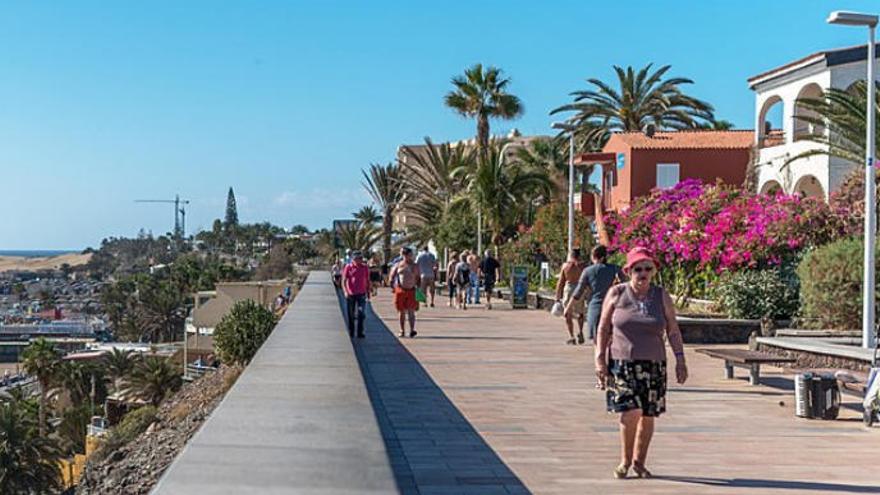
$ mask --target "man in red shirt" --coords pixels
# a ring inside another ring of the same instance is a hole
[[[342,273],[342,285],[346,300],[348,329],[351,337],[355,337],[355,318],[357,321],[357,338],[364,338],[365,305],[370,296],[369,268],[364,261],[363,254],[359,251],[353,251],[352,256],[352,262],[344,267]]]

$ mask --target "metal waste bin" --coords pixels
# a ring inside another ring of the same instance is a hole
[[[795,377],[795,414],[799,417],[814,419],[832,420],[838,417],[840,405],[840,393],[839,386],[835,377],[829,374],[803,373]]]

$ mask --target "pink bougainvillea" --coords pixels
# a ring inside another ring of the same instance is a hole
[[[845,234],[845,225],[826,203],[820,200],[793,195],[752,193],[721,184],[707,185],[692,179],[683,181],[673,188],[653,191],[649,196],[640,198],[629,208],[619,213],[611,213],[606,218],[613,248],[624,251],[636,246],[644,246],[654,251],[659,258],[667,263],[717,271],[777,265],[791,255],[806,247],[824,243]]]

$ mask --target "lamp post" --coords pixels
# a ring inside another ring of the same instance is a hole
[[[552,128],[560,130],[569,134],[569,165],[568,188],[568,230],[567,253],[569,254],[573,251],[574,237],[574,132],[576,127],[570,123],[557,122],[552,124]]]
[[[878,23],[878,16],[844,11],[834,11],[828,16],[827,23],[850,26],[862,26],[868,28],[867,63],[867,113],[865,163],[865,212],[864,235],[864,274],[863,297],[863,347],[872,349],[876,345],[874,329],[875,323],[875,252],[876,230],[876,190],[874,165],[875,139],[875,88],[874,79],[875,45],[875,29]]]

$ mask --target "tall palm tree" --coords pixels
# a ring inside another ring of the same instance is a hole
[[[435,238],[438,229],[448,215],[453,199],[462,192],[464,187],[461,178],[454,176],[453,171],[473,163],[476,157],[473,146],[453,146],[448,143],[434,144],[429,137],[424,137],[425,147],[410,147],[404,146],[403,151],[407,159],[402,164],[403,184],[407,201],[402,207],[406,210],[408,215],[418,220],[417,225],[410,234],[409,240],[424,243]]]
[[[524,110],[521,100],[516,96],[506,91],[511,79],[503,77],[502,69],[491,66],[484,68],[482,64],[478,63],[466,69],[463,75],[453,77],[451,82],[455,88],[445,96],[445,105],[465,117],[475,119],[477,124],[477,145],[481,155],[485,155],[489,148],[490,130],[490,118],[514,119],[522,115]]]
[[[40,494],[59,493],[62,489],[60,482],[61,476],[58,461],[62,455],[55,440],[42,433],[43,423],[28,412],[28,408],[13,399],[0,404],[0,493],[9,494]]]
[[[120,392],[123,380],[129,375],[136,365],[137,359],[132,350],[124,350],[114,347],[111,351],[102,357],[102,362],[108,378],[113,381],[113,392]]]
[[[457,201],[465,202],[473,208],[482,212],[488,230],[492,232],[492,242],[497,246],[503,243],[506,237],[514,231],[519,222],[523,221],[528,207],[535,199],[549,196],[553,187],[546,170],[526,168],[516,161],[505,163],[501,143],[496,143],[489,149],[487,154],[474,165],[462,167],[454,175],[463,177],[466,184],[466,191]]]
[[[143,330],[142,338],[151,342],[165,342],[176,341],[181,335],[186,316],[185,303],[183,295],[170,281],[163,280],[159,281],[146,283],[139,287],[139,297],[141,304],[139,321]]]
[[[571,121],[578,126],[578,132],[594,147],[601,148],[613,131],[639,131],[649,124],[653,124],[660,130],[676,130],[696,128],[702,124],[714,121],[712,106],[708,103],[684,93],[681,86],[694,83],[691,79],[679,77],[664,78],[671,66],[666,65],[653,72],[651,63],[637,71],[631,66],[625,68],[614,66],[617,79],[616,86],[595,78],[588,79],[590,89],[571,92],[574,102],[555,108],[551,113],[574,112]]]
[[[358,250],[364,252],[369,252],[383,233],[373,225],[358,223],[351,223],[345,224],[340,227],[338,232],[339,238],[344,248],[351,250]]]
[[[372,226],[382,220],[382,216],[372,205],[368,205],[363,207],[359,210],[353,213],[353,217],[357,220],[363,225],[368,225]]]
[[[388,263],[391,258],[391,242],[394,214],[400,205],[404,195],[400,175],[400,166],[394,162],[386,165],[371,164],[368,170],[362,170],[363,180],[362,185],[378,207],[382,214],[382,228],[383,262]]]
[[[60,363],[60,356],[52,343],[43,338],[39,338],[28,346],[22,353],[23,369],[30,375],[34,376],[40,386],[39,414],[38,423],[40,436],[45,436],[46,430],[46,412],[48,395]]]
[[[182,379],[179,372],[169,359],[157,356],[147,356],[140,360],[130,374],[122,394],[128,398],[143,400],[153,405],[157,406],[168,396],[182,386]]]
[[[554,185],[555,200],[565,202],[567,197],[569,165],[567,142],[563,144],[560,140],[552,138],[538,138],[521,147],[516,148],[514,159],[524,166],[536,170],[545,170]]]

